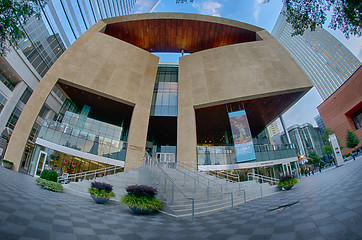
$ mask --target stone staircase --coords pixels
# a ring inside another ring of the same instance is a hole
[[[112,198],[113,200],[120,201],[121,197],[126,194],[125,187],[129,185],[137,184],[141,184],[154,185],[152,181],[149,177],[147,172],[145,172],[145,167],[139,167],[138,169],[130,170],[125,172],[121,172],[114,174],[105,176],[90,180],[84,180],[80,182],[71,182],[67,184],[63,184],[64,191],[69,192],[73,194],[81,195],[85,196],[85,195],[89,196],[88,189],[91,185],[91,182],[96,181],[109,183],[109,184],[113,185],[113,191],[115,194],[115,198]]]
[[[279,189],[275,186],[271,186],[266,183],[260,184],[255,181],[239,182],[233,182],[193,170],[171,168],[145,165],[136,169],[105,176],[91,180],[84,180],[80,182],[73,182],[63,185],[65,191],[70,193],[89,197],[88,189],[93,181],[106,182],[113,185],[113,190],[116,196],[113,200],[119,201],[122,196],[126,194],[125,187],[129,185],[138,184],[143,184],[152,186],[157,188],[159,193],[158,196],[163,202],[163,212],[176,217],[191,216],[193,211],[195,215],[208,213],[238,205],[253,199],[272,194]]]
[[[165,210],[170,214],[179,217],[192,215],[192,201],[186,198],[185,195],[190,198],[194,198],[194,214],[203,214],[226,208],[240,204],[250,200],[275,193],[279,189],[275,186],[271,186],[267,183],[260,184],[255,181],[241,182],[232,182],[212,176],[202,172],[197,172],[192,170],[167,168],[162,168],[165,172],[172,180],[173,184],[169,181],[158,175],[154,176],[156,182],[159,190],[159,194],[165,203]],[[175,185],[182,191],[175,190]]]

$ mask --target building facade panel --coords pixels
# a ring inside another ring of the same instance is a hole
[[[127,108],[131,108],[131,119],[128,128],[118,121],[118,127],[127,129],[127,150],[125,160],[125,169],[132,169],[145,154],[152,99],[158,67],[158,58],[150,52],[144,50],[133,41],[126,42],[107,32],[107,24],[117,24],[117,22],[134,22],[148,19],[161,21],[173,18],[176,25],[184,26],[183,21],[208,22],[218,25],[220,31],[229,25],[247,30],[240,32],[240,40],[237,44],[214,46],[206,50],[200,46],[200,50],[180,58],[178,71],[177,114],[177,160],[194,164],[198,162],[197,149],[199,140],[197,136],[200,126],[206,135],[199,134],[207,139],[209,144],[224,144],[214,148],[214,157],[219,158],[220,152],[229,157],[233,144],[227,112],[246,109],[253,137],[259,134],[267,125],[308,91],[312,86],[305,74],[292,58],[270,34],[260,28],[230,20],[208,16],[185,14],[158,13],[119,17],[98,22],[76,40],[62,55],[46,74],[28,101],[14,131],[5,157],[15,162],[15,169],[18,169],[22,154],[18,148],[24,148],[28,136],[39,112],[54,86],[58,84],[73,102],[65,109],[72,110],[78,122],[72,125],[73,138],[67,132],[69,124],[65,122],[59,124],[63,116],[59,113],[57,122],[46,125],[51,135],[43,137],[56,144],[89,153],[93,151],[85,143],[90,134],[81,128],[92,119],[91,113],[98,118],[117,114],[105,103],[122,104]],[[285,152],[275,153],[277,149],[256,147],[260,161],[291,157],[297,161],[291,154],[296,150],[290,145],[279,148]],[[105,153],[96,152],[98,156],[111,158],[113,141],[106,137],[108,133],[107,126],[99,137],[99,143],[109,150]],[[256,39],[250,42],[243,34],[249,34],[255,30]],[[47,151],[53,158],[58,154],[40,146],[35,151]],[[68,144],[61,136],[77,139],[75,144]],[[98,107],[96,112],[90,112],[91,104]],[[236,163],[234,158],[222,162],[229,164]],[[209,123],[214,124],[217,131],[208,129]],[[218,32],[210,35],[208,41],[214,41],[213,36],[217,36]],[[61,153],[64,158],[69,157],[69,151]],[[182,42],[177,38],[178,48],[182,49]],[[219,110],[223,117],[215,115],[214,110]],[[206,117],[206,124],[202,118],[211,113],[211,117]],[[153,31],[154,40],[157,41],[157,35]],[[271,156],[265,159],[262,154]],[[165,144],[164,149],[172,147]],[[132,31],[142,31],[137,28]],[[166,51],[168,46],[162,46]],[[105,119],[110,122],[115,119]],[[172,34],[165,36],[172,38]],[[165,99],[169,97],[165,92]],[[77,105],[77,101],[84,101]],[[164,105],[171,104],[165,101]],[[192,36],[187,40],[192,41]]]
[[[326,128],[330,128],[335,131],[337,138],[341,139],[344,147],[342,150],[342,154],[346,154],[351,152],[351,149],[346,147],[346,134],[348,129],[355,133],[360,140],[360,144],[357,146],[362,146],[362,130],[356,121],[354,124],[353,120],[358,121],[358,117],[360,114],[362,107],[362,96],[360,91],[362,82],[362,67],[359,67],[353,75],[341,86],[328,98],[321,104],[317,108],[324,123]]]

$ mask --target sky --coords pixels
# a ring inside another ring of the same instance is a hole
[[[263,0],[194,0],[194,3],[190,3],[176,4],[176,0],[138,0],[136,8],[136,12],[143,12],[140,10],[142,5],[152,6],[158,3],[152,12],[181,12],[211,15],[236,20],[257,26],[265,29],[271,32],[282,8],[282,0],[271,0],[265,4]],[[284,120],[287,127],[296,124],[310,123],[317,127],[314,117],[319,114],[316,107],[322,103],[323,101],[316,89],[314,87],[286,112],[283,115]],[[362,42],[361,38],[352,37],[347,40],[339,30],[335,31],[326,27],[324,28],[339,40],[354,54],[362,61]],[[178,61],[179,54],[157,54],[161,61]],[[277,121],[280,128],[281,124]]]

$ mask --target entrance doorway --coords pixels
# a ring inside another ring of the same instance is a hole
[[[162,163],[175,163],[175,154],[173,153],[157,153],[156,156],[157,162]]]
[[[34,176],[40,176],[42,171],[44,170],[45,165],[47,157],[47,153],[43,151],[40,151],[37,162],[36,169]]]

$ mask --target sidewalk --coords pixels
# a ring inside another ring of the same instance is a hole
[[[299,183],[290,191],[283,191],[261,199],[253,200],[237,207],[209,215],[196,218],[193,224],[189,218],[179,220],[160,214],[156,214],[148,216],[139,216],[132,214],[128,208],[113,202],[102,205],[95,204],[91,198],[86,198],[65,193],[56,193],[44,190],[37,185],[32,177],[0,167],[0,239],[93,239],[122,239],[126,240],[139,239],[236,239],[344,239],[362,239],[362,173],[362,156],[355,161],[350,161],[343,166],[325,171],[321,173],[301,178]],[[276,208],[288,204],[294,204],[288,207]]]

